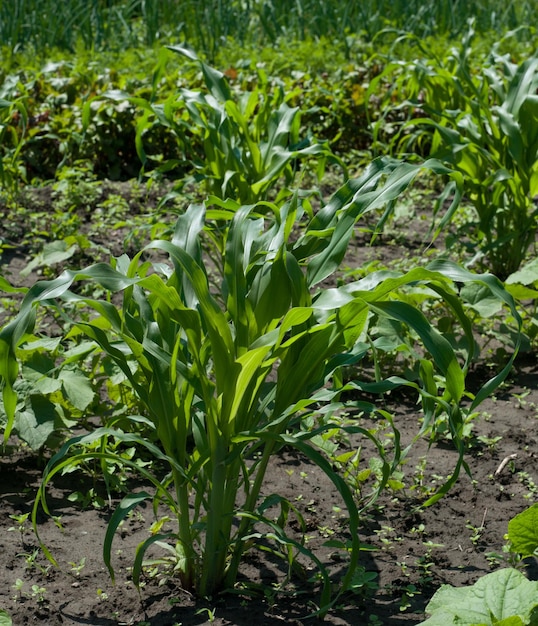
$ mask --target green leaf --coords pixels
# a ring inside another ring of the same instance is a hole
[[[518,283],[527,286],[532,284],[538,281],[538,258],[535,258],[515,272],[510,275],[506,280],[506,284],[516,284]]]
[[[90,405],[94,398],[94,392],[91,386],[90,380],[85,376],[82,373],[67,369],[63,369],[60,373],[59,378],[63,385],[64,390],[70,402],[78,409],[82,411],[86,409]]]
[[[475,283],[469,283],[462,288],[460,292],[461,297],[476,311],[484,318],[492,317],[498,313],[502,308],[502,302],[496,297],[494,295],[486,285]]]
[[[473,585],[468,587],[456,588],[445,584],[436,592],[426,608],[426,612],[432,616],[421,624],[421,626],[448,626],[453,623],[462,626],[491,626],[501,624],[530,624],[533,611],[538,605],[538,582],[527,580],[524,575],[515,569],[505,568],[484,576]]]
[[[0,608],[0,626],[12,626],[12,620],[8,613],[4,610]]]
[[[140,587],[140,576],[142,572],[144,555],[150,546],[155,543],[173,537],[172,533],[167,533],[165,534],[155,534],[147,538],[137,546],[135,557],[132,568],[132,579],[135,586],[138,590]]]
[[[68,246],[65,240],[57,240],[45,244],[42,251],[29,263],[20,272],[20,276],[28,276],[30,272],[39,267],[52,265],[67,260],[72,257],[79,248],[78,244],[75,244]]]
[[[28,289],[25,287],[19,287],[19,288],[12,286],[6,278],[0,275],[0,292],[15,293],[25,293]]]
[[[149,493],[142,491],[141,492],[129,494],[123,498],[113,513],[108,525],[103,545],[103,558],[110,574],[113,583],[115,578],[113,567],[111,563],[111,550],[113,538],[116,531],[121,522],[125,520],[130,511],[132,510],[142,502],[147,499],[152,499]]]
[[[57,417],[54,405],[46,398],[40,395],[33,395],[29,406],[16,415],[15,422],[15,427],[19,436],[30,445],[33,450],[41,448],[46,442],[48,438],[55,430],[55,421]]]
[[[535,504],[510,520],[508,527],[508,536],[511,543],[512,550],[518,553],[524,558],[533,555],[538,547],[538,504]]]

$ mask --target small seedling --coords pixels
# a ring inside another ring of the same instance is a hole
[[[23,579],[17,578],[14,585],[13,584],[12,588],[15,589],[18,594],[18,597],[17,594],[14,597],[13,595],[13,599],[16,603],[16,601],[21,599],[23,595],[23,591],[24,583]]]
[[[411,599],[419,592],[416,586],[411,583],[404,588],[400,602],[400,606],[399,608],[400,612],[404,612],[411,607]]]
[[[474,546],[476,547],[480,541],[484,530],[485,519],[487,514],[487,508],[484,513],[481,525],[477,527],[471,524],[469,520],[465,527],[472,531],[471,534],[470,539]]]
[[[521,409],[525,408],[527,404],[527,400],[525,398],[530,394],[530,390],[526,389],[528,390],[526,390],[519,394],[515,393],[512,394],[515,399],[516,399],[517,403],[517,407]]]
[[[20,533],[21,543],[23,543],[23,537],[27,529],[26,522],[29,516],[29,512],[24,514],[18,514],[20,515],[15,514],[8,516],[12,519],[18,524],[9,528],[8,527],[8,532],[12,532],[16,531]]]
[[[377,579],[378,575],[375,571],[367,571],[364,567],[360,566],[354,572],[349,589],[353,593],[357,595],[368,595],[378,590],[379,586]]]
[[[79,491],[73,493],[69,495],[67,499],[71,502],[75,502],[80,504],[83,509],[87,508],[91,505],[97,509],[103,508],[106,505],[105,500],[96,494],[94,489],[92,487],[87,493],[83,493]]]
[[[51,564],[44,566],[38,563],[37,559],[40,554],[40,550],[37,548],[30,553],[21,553],[16,556],[23,556],[26,563],[27,569],[31,570],[35,568],[39,570],[43,575],[47,575],[52,566]]]
[[[45,600],[46,588],[40,586],[36,584],[33,584],[31,588],[31,597],[36,599],[38,603],[43,603]]]
[[[201,615],[205,613],[207,614],[208,621],[211,623],[215,622],[216,616],[216,610],[215,608],[211,610],[207,606],[196,611],[195,615]]]
[[[102,590],[103,589],[98,588],[96,593],[100,601],[104,601],[108,600],[108,594]]]
[[[498,443],[502,440],[502,436],[489,437],[482,435],[477,437],[477,441],[483,445],[490,451],[494,451]]]
[[[73,562],[68,562],[71,566],[71,570],[73,574],[77,577],[79,576],[81,572],[84,568],[86,563],[86,557],[82,557],[79,563]]]

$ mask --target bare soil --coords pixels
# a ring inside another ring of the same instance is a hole
[[[449,494],[431,507],[422,507],[427,496],[452,473],[458,456],[449,441],[416,440],[401,468],[403,487],[387,491],[361,517],[360,535],[365,547],[361,561],[365,574],[361,590],[341,598],[324,620],[330,625],[380,625],[417,624],[425,618],[424,609],[430,597],[441,584],[468,585],[495,568],[507,566],[509,558],[503,549],[508,520],[538,499],[538,363],[533,353],[520,358],[510,377],[499,392],[481,405],[481,414],[474,420],[472,443],[466,457],[471,476],[463,473]],[[140,595],[131,581],[130,570],[136,545],[147,537],[153,517],[151,509],[143,508],[123,525],[114,542],[116,581],[113,585],[102,560],[102,542],[113,507],[83,507],[67,499],[70,494],[94,487],[104,495],[103,485],[94,484],[86,474],[70,473],[55,481],[48,494],[51,514],[60,518],[60,529],[49,516],[39,513],[39,535],[59,563],[53,568],[41,552],[29,520],[19,526],[12,516],[30,513],[48,453],[37,455],[14,439],[0,458],[0,607],[8,611],[15,626],[30,624],[111,626],[116,625],[238,625],[306,624],[318,621],[310,617],[319,598],[319,585],[308,581],[315,573],[314,565],[303,560],[304,570],[287,581],[285,564],[272,558],[268,551],[251,551],[244,560],[240,574],[244,587],[211,599],[196,599],[181,589],[178,582],[161,571],[147,570]],[[284,450],[272,461],[264,491],[288,497],[301,511],[307,523],[308,546],[329,567],[335,585],[345,564],[334,549],[324,545],[328,539],[347,538],[345,510],[332,484],[319,469],[293,451]],[[350,250],[349,266],[375,259],[393,259],[408,253],[421,226],[409,224],[399,236],[382,239],[371,249],[359,236]],[[413,398],[401,393],[385,398],[405,446],[414,440],[419,429],[420,411]],[[17,281],[17,273],[29,260],[27,250],[15,248],[2,257],[2,272],[15,284],[29,283],[33,276]],[[361,448],[365,466],[375,452],[369,444],[355,436],[343,446]],[[124,237],[120,231],[101,235],[109,248]],[[471,373],[473,385],[492,374],[484,368]],[[525,563],[529,577],[537,579],[536,563]],[[258,594],[246,592],[258,583]],[[289,533],[299,532],[292,520]],[[382,429],[384,424],[361,424]]]

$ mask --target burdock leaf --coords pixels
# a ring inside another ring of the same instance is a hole
[[[538,503],[534,505],[514,517],[508,524],[508,536],[514,551],[520,554],[524,558],[533,555],[538,547]]]
[[[506,626],[526,625],[535,623],[533,613],[538,606],[538,582],[527,580],[523,574],[513,568],[505,568],[484,576],[473,585],[468,587],[456,588],[445,584],[436,592],[426,608],[426,612],[432,616],[421,624],[421,626],[447,626],[454,624],[461,626],[490,626],[502,624]]]
[[[64,390],[71,403],[78,409],[83,411],[90,405],[94,398],[94,393],[89,379],[81,373],[68,369],[64,369],[60,374],[60,380],[62,381]]]

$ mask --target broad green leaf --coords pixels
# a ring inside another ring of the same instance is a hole
[[[84,411],[90,405],[93,400],[95,395],[88,377],[79,372],[67,369],[63,369],[59,375],[59,379],[62,383],[66,394],[70,402],[79,410]]]
[[[5,610],[1,609],[0,610],[0,626],[12,626],[12,620],[10,616]]]
[[[506,284],[506,290],[516,301],[529,300],[538,300],[538,290],[529,288],[517,283],[513,284]]]
[[[510,520],[508,526],[508,535],[511,545],[511,549],[515,552],[520,554],[523,558],[534,555],[538,547],[538,504],[535,504]]]
[[[42,251],[20,271],[20,276],[27,276],[36,268],[44,266],[48,266],[65,261],[72,257],[79,248],[78,244],[75,244],[68,246],[65,240],[59,240],[57,241],[49,242],[44,245]]]
[[[21,373],[26,380],[33,380],[34,382],[35,390],[43,394],[52,394],[62,388],[62,382],[57,378],[52,378],[41,374],[37,372],[32,373],[27,370],[30,368],[23,367]]]
[[[506,280],[506,284],[510,285],[518,283],[527,286],[532,284],[538,280],[538,258],[534,258],[518,270],[510,275]]]
[[[538,582],[527,580],[524,575],[515,569],[505,568],[484,576],[473,585],[469,587],[455,588],[445,584],[436,592],[426,608],[426,613],[431,614],[430,618],[421,623],[422,626],[447,626],[454,624],[461,626],[493,626],[504,620],[521,620],[512,623],[531,624],[531,615],[538,605]]]
[[[55,431],[55,421],[57,417],[54,404],[48,400],[45,396],[35,395],[31,397],[30,406],[18,413],[14,423],[18,434],[22,439],[28,443],[33,450],[37,450],[46,444],[48,437]]]
[[[521,106],[529,94],[535,93],[538,86],[538,57],[532,57],[523,62],[518,68],[513,78],[510,83],[506,100],[504,104],[507,110],[516,115],[517,115]]]
[[[503,303],[491,291],[486,285],[477,283],[468,283],[461,288],[460,295],[465,301],[484,318],[492,317],[498,313],[502,309]]]

